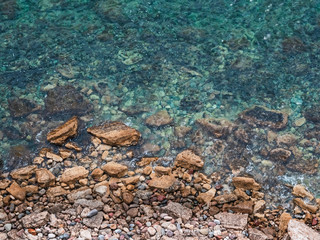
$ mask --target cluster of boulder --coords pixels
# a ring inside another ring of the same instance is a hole
[[[78,133],[78,118],[74,117],[62,125],[49,132],[47,136],[48,141],[59,146],[59,154],[47,149],[42,150],[32,165],[17,169],[3,175],[0,181],[0,233],[0,239],[185,239],[290,239],[320,239],[318,220],[320,216],[320,199],[317,199],[301,185],[294,186],[292,191],[294,209],[268,208],[260,184],[249,176],[239,176],[230,178],[230,185],[221,185],[219,173],[207,176],[200,171],[204,165],[203,158],[191,150],[184,150],[177,154],[172,167],[158,165],[158,157],[143,157],[137,164],[138,168],[133,169],[120,160],[132,157],[132,152],[120,153],[121,147],[137,144],[141,136],[138,131],[120,122],[109,122],[86,129],[92,136],[92,145],[87,157],[81,154],[82,147],[69,140]],[[220,132],[229,131],[221,127]],[[107,157],[114,152],[114,158]]]

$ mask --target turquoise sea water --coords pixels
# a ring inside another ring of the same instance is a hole
[[[172,159],[180,150],[191,147],[198,150],[206,161],[206,173],[219,172],[239,172],[253,174],[261,181],[270,184],[269,192],[277,192],[278,187],[271,183],[293,183],[302,182],[315,191],[318,187],[315,181],[319,180],[317,165],[319,157],[317,130],[320,122],[319,92],[320,78],[320,1],[302,0],[285,1],[263,0],[229,1],[225,0],[123,1],[119,0],[103,1],[40,0],[36,1],[4,0],[0,2],[0,119],[0,150],[4,170],[32,163],[32,157],[41,147],[50,146],[45,140],[46,132],[73,115],[82,116],[82,128],[110,120],[119,120],[141,131],[143,138],[141,145],[148,143],[157,145],[162,149],[154,155]],[[272,161],[262,152],[275,148],[277,144],[267,139],[269,128],[243,126],[251,139],[249,143],[235,144],[227,137],[220,139],[200,131],[195,121],[201,118],[225,118],[238,124],[238,114],[254,105],[260,105],[289,113],[289,122],[285,129],[275,131],[278,135],[293,134],[298,139],[291,150],[294,159],[290,166]],[[146,126],[145,119],[160,110],[166,110],[174,120],[172,124],[158,128]],[[179,126],[191,127],[191,131],[183,138],[176,136],[175,129]],[[83,134],[76,139],[81,145],[89,141],[87,137]],[[293,164],[312,165],[302,171]],[[240,161],[236,170],[230,162]],[[224,150],[213,150],[220,144]]]

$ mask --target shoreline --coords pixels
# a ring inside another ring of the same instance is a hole
[[[301,185],[294,186],[292,194],[294,198],[290,208],[279,207],[272,209],[266,207],[267,203],[261,185],[249,176],[234,176],[229,186],[220,184],[218,172],[208,176],[200,172],[204,165],[204,161],[194,151],[186,149],[178,153],[171,167],[161,165],[156,157],[145,157],[137,162],[137,168],[132,170],[120,162],[124,157],[120,148],[137,144],[141,136],[138,131],[120,122],[111,122],[86,129],[92,135],[90,151],[85,157],[81,152],[83,147],[69,140],[77,134],[78,124],[77,116],[73,118],[48,133],[46,140],[61,147],[58,155],[48,149],[42,149],[31,165],[2,174],[0,182],[0,206],[4,210],[0,212],[0,239],[134,239],[291,239],[296,239],[297,234],[309,234],[320,238],[320,225],[318,225],[320,200],[316,198]],[[98,164],[90,160],[88,156],[100,159]],[[133,152],[129,151],[124,156],[133,158]]]

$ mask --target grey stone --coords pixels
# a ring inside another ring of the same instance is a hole
[[[91,188],[87,188],[85,189],[81,189],[74,191],[73,191],[69,194],[67,196],[68,200],[72,202],[73,202],[78,199],[83,199],[87,197],[85,196],[92,195],[92,191]]]
[[[79,205],[83,207],[87,207],[91,209],[93,209],[102,210],[104,205],[102,201],[96,200],[79,199],[77,200],[76,200],[74,204],[76,208],[78,205],[79,207]]]
[[[46,224],[49,220],[49,213],[46,211],[38,213],[35,213],[37,212],[27,215],[21,219],[22,221],[23,226],[26,228],[33,228],[40,227]]]
[[[249,235],[249,239],[252,240],[271,240],[273,239],[272,235],[271,238],[269,237],[261,231],[257,229],[248,228],[250,229],[248,229]]]
[[[181,218],[184,221],[188,221],[192,216],[192,210],[186,207],[185,207],[178,203],[173,202],[169,202],[167,206],[163,207],[161,210],[166,213],[173,217]]]
[[[88,218],[90,218],[98,214],[98,210],[96,209],[94,209],[90,211],[87,215]]]
[[[83,219],[83,223],[87,226],[91,228],[100,228],[101,224],[103,220],[103,214],[102,212],[98,212],[97,215],[94,216],[90,218],[87,218]]]
[[[12,224],[8,223],[9,224],[5,224],[4,227],[6,231],[10,231],[12,227]]]

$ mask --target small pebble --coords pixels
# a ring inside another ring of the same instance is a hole
[[[173,232],[170,230],[168,230],[166,234],[168,237],[172,237],[173,236]]]
[[[114,231],[116,234],[119,234],[123,231],[121,229],[117,229]]]
[[[214,222],[216,225],[220,225],[220,221],[216,219],[215,218]]]
[[[149,227],[151,227],[152,223],[151,225],[151,222],[147,221],[149,222],[146,222],[146,226]]]
[[[8,223],[10,224],[5,224],[4,227],[6,231],[10,231],[12,228],[12,224]]]
[[[50,239],[55,238],[55,234],[51,233],[49,234],[48,235],[49,240]]]

